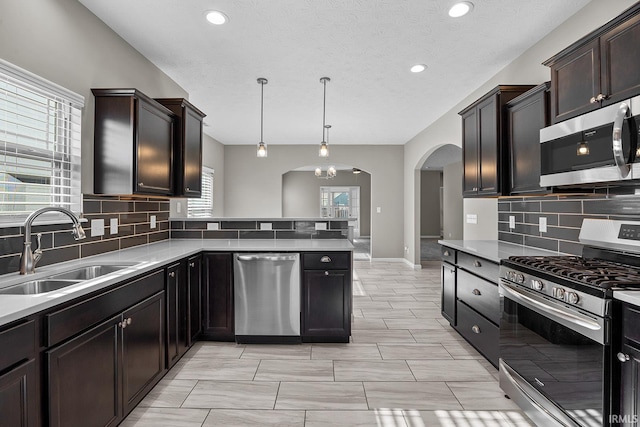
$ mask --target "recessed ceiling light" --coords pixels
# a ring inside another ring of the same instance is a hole
[[[416,64],[410,68],[410,71],[414,73],[419,73],[424,71],[427,67],[426,65],[422,64]]]
[[[208,11],[206,14],[206,19],[212,24],[217,25],[221,25],[225,24],[229,20],[227,16],[223,13],[219,11]]]
[[[466,1],[462,1],[464,2],[459,2],[455,4],[450,8],[449,12],[449,16],[455,18],[463,16],[470,12],[473,8],[473,3]]]

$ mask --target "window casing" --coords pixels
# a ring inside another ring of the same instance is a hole
[[[78,214],[82,211],[81,177],[81,110],[84,104],[83,97],[0,59],[0,222],[7,222],[23,218],[31,212],[45,206],[65,207]]]
[[[203,166],[202,171],[202,189],[200,198],[189,198],[187,211],[188,217],[213,217],[213,185],[214,173],[213,169],[210,169]]]

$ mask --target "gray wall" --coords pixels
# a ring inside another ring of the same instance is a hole
[[[360,236],[370,236],[371,208],[371,175],[365,172],[355,174],[347,170],[339,170],[335,178],[328,180],[316,178],[313,171],[292,171],[285,173],[282,177],[282,217],[318,217],[320,213],[320,187],[327,186],[360,186]]]
[[[588,33],[609,21],[634,4],[637,0],[617,0],[611,1],[593,0],[538,42],[524,52],[510,64],[465,98],[442,100],[451,104],[451,109],[441,117],[418,134],[404,146],[404,243],[409,249],[406,256],[410,262],[419,263],[420,254],[419,245],[419,221],[417,200],[419,199],[419,169],[432,152],[442,145],[449,144],[460,146],[462,141],[461,122],[458,113],[498,84],[538,84],[550,79],[550,70],[541,63],[564,49]],[[464,212],[478,214],[478,224],[465,224],[464,239],[497,239],[497,198],[493,199],[464,199]],[[444,216],[449,215],[445,209]]]
[[[462,187],[463,165],[461,161],[445,166],[443,170],[443,238],[447,239],[458,240],[463,239],[463,199],[461,191]]]
[[[255,154],[255,145],[225,146],[225,176],[224,180],[225,196],[225,217],[282,217],[282,175],[290,170],[309,165],[325,165],[326,161],[319,158],[317,152],[318,147],[314,145],[303,146],[293,145],[270,145],[268,158],[258,159]],[[404,253],[402,237],[403,223],[403,182],[402,175],[404,146],[390,146],[332,145],[330,162],[352,165],[371,174],[371,204],[373,211],[371,219],[372,258],[402,258]],[[380,213],[375,209],[380,206]]]
[[[420,186],[421,196],[421,205],[420,209],[421,223],[420,232],[421,236],[435,236],[439,237],[441,232],[441,222],[440,213],[441,209],[440,198],[440,188],[442,184],[442,173],[439,171],[427,171],[423,170],[421,173],[421,182]]]
[[[133,48],[76,0],[2,0],[0,5],[0,58],[5,60],[84,96],[85,106],[82,116],[82,192],[93,193],[93,147],[94,101],[90,88],[133,87],[152,97],[188,97],[187,92]]]

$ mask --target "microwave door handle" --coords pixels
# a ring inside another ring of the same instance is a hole
[[[624,121],[629,116],[629,107],[627,103],[623,102],[620,105],[616,113],[613,125],[612,140],[613,155],[615,163],[619,170],[622,178],[626,178],[630,172],[630,168],[626,161],[623,150],[622,141],[622,132]]]

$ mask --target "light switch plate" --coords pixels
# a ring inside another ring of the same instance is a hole
[[[542,217],[539,217],[539,232],[543,233],[547,232],[547,219],[548,218],[540,216]]]
[[[377,207],[376,210],[377,213],[381,213],[381,207]]]
[[[117,234],[118,232],[118,218],[111,218],[110,221],[110,234]]]
[[[515,229],[516,225],[515,224],[515,216],[511,215],[509,217],[509,229]]]
[[[213,223],[207,223],[207,230],[219,230],[219,223],[215,222]]]
[[[105,223],[104,219],[95,219],[91,220],[91,236],[94,237],[99,236],[103,236],[104,234],[104,229]]]
[[[150,218],[150,227],[151,229],[155,229],[157,225],[156,222],[156,217],[155,215],[151,215]]]
[[[272,223],[260,223],[260,230],[272,230]]]
[[[315,225],[315,230],[327,230],[327,223],[321,222],[316,222]]]
[[[469,224],[477,224],[477,214],[467,214],[466,217],[466,222]]]

